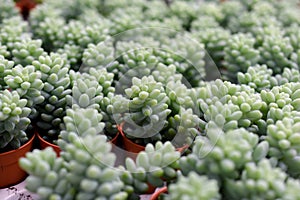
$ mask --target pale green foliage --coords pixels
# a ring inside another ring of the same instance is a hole
[[[169,56],[167,58],[166,62],[162,62],[165,64],[175,64],[177,72],[182,74],[187,81],[188,81],[190,85],[194,86],[198,86],[200,81],[203,80],[206,74],[205,67],[205,60],[204,62],[205,52],[204,45],[193,39],[191,34],[177,34],[174,39],[170,39],[165,41],[161,46],[161,50],[166,52]]]
[[[196,138],[192,153],[187,156],[180,159],[181,168],[184,174],[188,174],[191,170],[196,172],[201,175],[201,174],[205,174],[209,177],[219,180],[230,178],[236,179],[235,178],[239,177],[239,172],[244,169],[245,165],[253,160],[252,152],[258,143],[258,136],[254,134],[243,129],[237,129],[225,132],[225,133],[213,123],[210,123],[207,128],[206,132],[206,136],[200,136]],[[266,155],[267,149],[265,150],[260,153]]]
[[[215,28],[219,27],[219,25],[217,21],[216,21],[214,17],[210,16],[203,15],[205,16],[200,16],[192,22],[191,26],[191,30],[192,32],[199,31],[200,31],[207,28]]]
[[[278,85],[278,80],[273,75],[272,77],[273,73],[272,69],[267,68],[267,66],[265,65],[254,65],[256,66],[249,67],[246,73],[238,72],[237,76],[239,84],[244,84],[248,85],[252,88],[259,92],[263,90],[269,89],[273,87]]]
[[[18,15],[18,11],[14,4],[13,0],[1,0],[0,3],[0,24],[1,24],[3,20],[14,16]]]
[[[7,46],[8,50],[11,51],[15,48],[14,47],[15,42],[20,42],[22,37],[28,37],[28,32],[27,34],[28,28],[28,22],[22,20],[21,16],[12,16],[14,17],[4,19],[2,22],[0,32],[0,40],[1,44]]]
[[[151,185],[156,187],[160,187],[164,185],[163,179],[168,180],[176,178],[177,175],[175,170],[178,165],[178,160],[180,157],[180,152],[176,151],[173,145],[169,142],[163,143],[159,141],[155,145],[155,146],[151,144],[147,144],[145,151],[140,152],[137,156],[135,161],[130,158],[126,158],[125,166],[128,171],[132,173],[133,179],[131,183],[135,189],[136,188],[137,192],[145,192],[148,188],[147,183]]]
[[[104,129],[105,125],[102,121],[102,116],[96,109],[90,108],[79,108],[75,106],[72,107],[74,108],[67,109],[66,112],[66,116],[63,118],[65,130],[60,131],[60,136],[62,139],[59,144],[62,149],[66,151],[66,145],[69,141],[69,138],[68,138],[71,133],[75,133],[80,137],[85,137],[88,135],[94,136],[98,134],[102,134]]]
[[[56,140],[60,131],[60,127],[62,123],[62,119],[65,114],[65,110],[67,103],[66,96],[71,93],[70,84],[69,70],[69,66],[65,62],[64,58],[58,54],[53,53],[49,56],[40,56],[38,60],[33,61],[33,65],[37,71],[41,72],[41,79],[44,84],[43,90],[41,92],[42,96],[44,96],[45,100],[42,104],[37,105],[37,109],[40,113],[40,117],[37,123],[37,125],[42,131],[45,135],[47,139]]]
[[[0,89],[6,88],[6,83],[4,82],[4,78],[9,74],[11,73],[11,70],[14,66],[14,62],[6,59],[1,54],[0,57]]]
[[[235,81],[237,72],[246,72],[248,68],[249,67],[254,65],[258,62],[260,57],[259,55],[259,51],[254,48],[255,40],[255,38],[250,35],[244,34],[238,34],[234,35],[229,39],[228,44],[225,48],[224,66],[227,70],[226,76],[231,80]]]
[[[298,117],[292,118],[286,117],[281,120],[278,120],[274,125],[272,124],[268,126],[266,140],[270,143],[270,148],[269,155],[276,158],[279,162],[279,165],[290,174],[294,176],[299,176],[299,172],[298,169],[300,165],[300,162],[298,158],[300,153],[299,145],[300,141],[300,118]]]
[[[52,148],[50,146],[44,150],[40,150],[36,149],[29,153],[27,153],[25,158],[21,158],[19,161],[21,168],[31,175],[26,179],[26,189],[39,195],[39,198],[44,200],[52,198],[55,199],[63,198],[65,199],[69,199],[74,197],[74,191],[72,187],[67,179],[67,168],[64,167],[64,162],[63,158],[57,158],[56,154]]]
[[[161,138],[159,131],[163,128],[166,123],[167,116],[172,112],[168,107],[169,98],[165,92],[164,85],[161,83],[154,80],[153,76],[145,76],[141,79],[134,77],[132,80],[132,86],[126,89],[124,96],[119,95],[115,96],[112,102],[113,107],[113,111],[114,117],[117,123],[125,122],[123,129],[125,133],[126,133],[130,136],[138,139],[151,137],[150,140],[156,140]]]
[[[248,163],[242,173],[240,180],[227,180],[225,183],[225,191],[227,197],[231,199],[254,199],[264,199],[268,200],[275,199],[297,199],[297,195],[295,195],[295,191],[299,189],[299,182],[290,178],[286,181],[287,175],[279,168],[273,168],[268,160],[264,159],[257,164],[253,163]],[[296,183],[293,187],[291,183]],[[287,185],[286,182],[290,182]],[[291,198],[287,198],[288,195]]]
[[[84,50],[82,60],[82,67],[81,65],[80,71],[87,71],[91,68],[102,69],[102,68],[106,68],[110,71],[111,71],[110,66],[112,65],[116,58],[114,56],[114,51],[112,38],[108,38],[107,40],[99,43],[97,45],[93,44],[89,44],[87,48]]]
[[[183,176],[180,176],[177,182],[170,185],[167,191],[171,194],[167,197],[167,199],[172,200],[182,199],[183,200],[199,200],[197,199],[206,200],[216,200],[220,199],[219,188],[217,183],[215,180],[211,180],[209,179],[205,176],[200,176],[194,172],[190,172],[187,177]]]
[[[69,143],[66,144],[66,150],[61,153],[61,157],[57,158],[53,150],[49,148],[42,151],[40,150],[36,150],[32,153],[27,154],[26,158],[20,159],[20,164],[30,175],[26,181],[27,183],[27,189],[38,194],[41,199],[98,199],[126,199],[128,194],[122,191],[124,184],[120,180],[118,171],[111,168],[114,164],[115,160],[115,155],[109,151],[112,149],[110,144],[106,142],[106,137],[102,135],[87,135],[83,138],[79,137],[76,133],[71,132],[68,136]]]
[[[16,64],[20,64],[24,66],[29,65],[31,65],[33,61],[38,59],[40,55],[41,56],[45,56],[46,54],[42,48],[41,49],[42,44],[42,40],[38,39],[39,40],[32,40],[28,38],[29,39],[23,39],[19,42],[15,42],[14,44],[14,48],[12,51],[12,59],[15,63]]]
[[[267,124],[274,124],[277,120],[281,120],[285,117],[293,116],[297,116],[299,115],[300,103],[299,105],[300,99],[299,92],[300,84],[298,83],[294,83],[290,82],[292,83],[287,83],[283,85],[274,87],[269,91],[262,90],[261,94],[261,98],[267,105],[267,118],[266,120]]]
[[[11,69],[11,70],[9,74],[4,77],[4,80],[7,85],[10,88],[17,91],[20,96],[20,97],[28,99],[27,100],[27,106],[30,107],[43,102],[45,98],[41,94],[41,90],[43,89],[44,85],[44,84],[41,79],[41,73],[34,68],[34,66],[30,65],[24,67],[20,65],[18,65]]]
[[[220,27],[216,27],[218,28],[209,28],[196,32],[193,33],[194,38],[195,38],[199,41],[205,45],[205,48],[213,60],[217,65],[218,66],[222,63],[220,63],[224,58],[224,49],[227,45],[228,44],[228,40],[230,37],[230,31],[227,30]]]
[[[198,117],[198,116],[193,113],[192,109],[187,109],[181,108],[178,114],[169,117],[168,120],[168,126],[163,130],[162,131],[162,140],[165,141],[172,141],[172,144],[176,147],[181,147],[187,144],[191,145],[193,141],[196,136],[200,135],[200,129],[204,129],[205,125],[205,122]]]
[[[21,99],[19,95],[16,91],[2,90],[0,93],[0,123],[0,149],[6,148],[9,150],[14,149],[18,149],[22,145],[28,140],[27,135],[25,131],[30,123],[30,119],[28,117],[31,111],[30,107],[26,107],[27,101],[26,99]]]

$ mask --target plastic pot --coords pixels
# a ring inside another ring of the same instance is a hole
[[[19,0],[16,2],[16,6],[20,9],[20,12],[24,19],[27,19],[29,17],[30,11],[36,7],[37,3],[33,0]]]
[[[165,186],[161,188],[155,192],[154,192],[150,198],[150,200],[157,200],[160,195],[164,193],[167,193],[168,191],[168,190],[167,186]]]
[[[29,141],[19,148],[18,149],[3,153],[0,154],[0,188],[5,188],[9,186],[14,185],[22,181],[26,178],[27,174],[26,172],[19,167],[18,161],[20,158],[25,156],[25,154],[33,149],[33,145],[35,137],[35,133],[33,135]]]
[[[136,154],[146,149],[145,148],[145,147],[141,145],[137,144],[133,142],[129,139],[126,136],[123,131],[123,124],[119,125],[118,124],[118,128],[120,135],[121,135],[124,149],[131,153],[136,153]]]
[[[59,156],[61,151],[61,150],[59,146],[51,143],[42,138],[40,134],[36,131],[35,134],[36,134],[39,141],[39,145],[40,149],[44,149],[48,147],[52,147],[55,152],[56,152],[57,156]]]

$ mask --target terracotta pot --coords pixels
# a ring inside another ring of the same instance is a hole
[[[39,145],[40,149],[44,149],[48,147],[52,147],[55,152],[56,152],[57,156],[59,156],[61,151],[60,147],[57,145],[51,143],[42,138],[40,134],[37,132],[34,133],[36,134],[39,141]]]
[[[20,168],[18,164],[18,160],[22,157],[24,157],[26,153],[32,150],[35,137],[34,133],[33,135],[29,141],[18,149],[3,153],[0,154],[0,188],[4,188],[18,183],[25,179],[27,175],[27,173]]]
[[[133,142],[125,136],[124,132],[123,131],[123,124],[119,125],[118,124],[118,129],[121,136],[122,136],[122,140],[124,149],[131,153],[135,153],[136,154],[146,149],[145,148],[145,147],[141,145],[137,144]]]
[[[124,149],[128,152],[128,156],[135,159],[138,153],[145,150],[145,146],[140,145],[135,143],[126,137],[126,136],[123,131],[123,124],[117,126],[120,134],[122,138],[122,141]],[[181,153],[182,153],[190,146],[187,144],[181,147],[175,149],[180,152]]]
[[[20,12],[24,19],[27,19],[29,17],[30,11],[36,7],[37,3],[33,0],[18,0],[16,3],[16,7],[18,7],[20,11]]]
[[[161,188],[155,192],[153,194],[150,198],[150,200],[157,200],[159,196],[163,193],[167,193],[168,191],[168,189],[166,185],[165,187]]]
[[[108,141],[111,143],[115,145],[117,145],[119,141],[119,137],[120,133],[118,131],[115,136],[115,137]]]

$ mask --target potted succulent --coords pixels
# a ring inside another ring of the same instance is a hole
[[[41,103],[36,105],[36,108],[39,112],[39,114],[35,121],[37,128],[38,133],[40,137],[43,146],[45,142],[56,143],[59,134],[62,128],[63,122],[63,118],[65,115],[67,102],[66,100],[66,96],[71,93],[70,84],[69,72],[69,67],[66,63],[65,59],[61,55],[52,53],[54,54],[45,56],[41,56],[36,60],[33,61],[32,64],[36,70],[41,74],[41,79],[44,84],[41,94],[46,100]]]
[[[62,131],[62,139],[58,139],[58,143],[62,150],[59,159],[51,148],[47,148],[43,150],[35,150],[31,153],[27,154],[26,158],[20,159],[20,164],[23,169],[27,171],[30,175],[26,180],[26,188],[30,191],[38,194],[40,198],[44,199],[53,198],[67,198],[74,199],[78,198],[93,199],[100,198],[123,199],[127,199],[130,190],[129,186],[125,187],[125,185],[120,178],[120,171],[113,168],[115,164],[116,156],[111,152],[111,144],[107,142],[106,136],[97,133],[103,131],[104,123],[99,123],[103,117],[93,109],[88,109],[78,108],[68,110],[69,116],[65,117],[65,122],[66,130]]]
[[[122,129],[121,133],[124,139],[124,144],[125,148],[131,148],[132,144],[127,138],[135,139],[135,143],[139,143],[145,146],[148,142],[155,141],[159,140],[161,137],[160,130],[165,126],[167,117],[171,112],[168,108],[168,103],[169,99],[166,94],[162,83],[158,82],[154,80],[153,76],[146,76],[141,79],[135,78],[132,79],[132,86],[124,91],[126,96],[117,95],[112,99],[113,111],[113,115],[118,124],[120,124]],[[135,150],[132,152],[136,152]]]
[[[18,159],[26,154],[25,153],[31,150],[33,146],[34,134],[30,129],[27,129],[30,124],[30,120],[28,117],[31,111],[30,107],[26,107],[27,101],[26,99],[21,99],[19,95],[16,91],[10,91],[6,89],[0,91],[0,126],[1,130],[0,137],[0,158],[1,168],[0,172],[1,176],[0,187],[6,187],[18,183],[26,177],[26,173],[18,166]]]
[[[150,199],[153,200],[157,200],[160,195],[165,194],[169,191],[169,195],[165,195],[164,198],[165,199],[173,200],[178,199],[197,199],[202,198],[200,199],[215,200],[220,199],[219,189],[217,181],[212,179],[209,179],[205,176],[201,176],[196,173],[192,171],[186,177],[182,175],[179,176],[177,181],[176,182],[169,185],[168,187],[166,186],[158,190],[152,195]]]
[[[176,170],[179,168],[179,160],[181,153],[175,149],[171,142],[167,142],[163,144],[160,140],[155,145],[147,144],[145,151],[141,151],[137,156],[135,160],[129,157],[126,158],[125,163],[125,169],[131,173],[133,179],[125,183],[132,185],[136,193],[153,193],[156,187],[162,187],[164,184],[164,182],[169,182],[175,179],[177,176]]]

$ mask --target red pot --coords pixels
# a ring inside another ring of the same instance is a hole
[[[55,152],[56,152],[57,156],[59,156],[61,151],[60,147],[57,145],[51,143],[42,138],[40,134],[37,132],[34,133],[36,134],[39,141],[39,145],[40,149],[44,149],[48,147],[52,147]]]
[[[153,194],[150,198],[150,200],[157,200],[159,196],[163,193],[167,193],[168,191],[168,190],[167,186],[166,186],[162,188],[153,193]]]
[[[35,137],[34,133],[33,135],[29,141],[18,149],[3,153],[0,154],[0,188],[5,188],[9,186],[14,185],[20,182],[26,178],[27,174],[26,172],[19,167],[18,161],[20,158],[25,156],[25,154],[33,149],[33,144]]]
[[[18,7],[24,19],[27,19],[29,15],[31,10],[35,8],[37,4],[34,0],[18,0],[16,3],[16,7]]]
[[[133,153],[137,153],[136,154],[146,149],[145,148],[145,147],[141,145],[137,144],[133,142],[125,136],[125,135],[123,131],[123,124],[121,124],[118,128],[119,132],[122,137],[122,140],[125,151],[126,149],[129,152]]]

